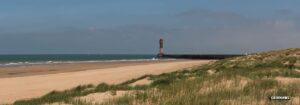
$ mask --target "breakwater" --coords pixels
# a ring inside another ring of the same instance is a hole
[[[191,54],[165,54],[158,56],[161,58],[168,58],[183,59],[197,59],[212,60],[216,60],[229,58],[241,56],[245,56],[244,55],[232,54],[207,54],[201,55],[193,54],[195,55]]]

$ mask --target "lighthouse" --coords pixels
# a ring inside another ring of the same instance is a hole
[[[159,43],[159,52],[158,57],[161,58],[162,58],[162,57],[164,54],[163,50],[164,44],[163,45],[164,41],[162,38],[160,38]]]

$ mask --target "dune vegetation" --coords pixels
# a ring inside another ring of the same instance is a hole
[[[119,84],[113,85],[102,83],[96,86],[92,85],[79,86],[69,90],[61,91],[54,91],[42,97],[28,100],[20,100],[15,102],[14,105],[49,105],[53,104],[82,105],[300,105],[300,49],[286,49],[284,50],[274,51],[251,54],[250,55],[215,61],[208,64],[190,69],[182,70],[170,73],[166,73],[159,75],[148,75]],[[108,92],[113,96],[117,96],[119,91],[124,91],[128,93],[111,98],[101,102],[96,102],[80,99],[80,98],[91,94]],[[291,100],[269,100],[270,96],[289,96]],[[143,79],[147,79],[151,81],[151,84],[139,85],[131,85],[131,84]]]

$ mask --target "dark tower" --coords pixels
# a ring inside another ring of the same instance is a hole
[[[164,56],[163,48],[164,44],[163,46],[164,40],[161,38],[160,37],[159,44],[159,52],[158,57],[161,58],[162,58],[163,54]]]

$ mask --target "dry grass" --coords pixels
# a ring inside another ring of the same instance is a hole
[[[275,80],[279,81],[281,83],[286,85],[294,83],[300,83],[300,78],[296,78],[286,77],[276,77]]]

